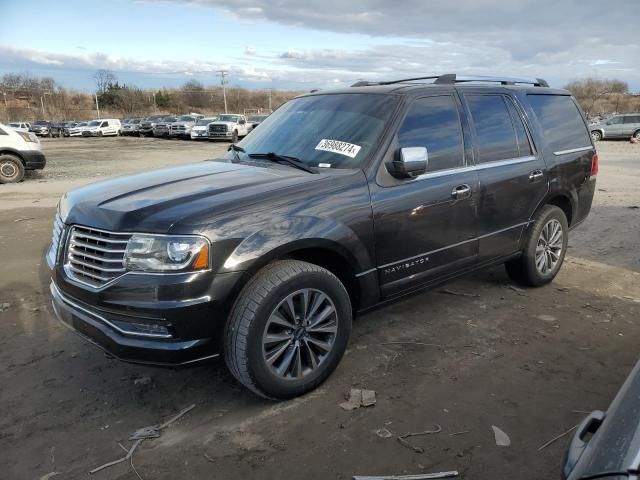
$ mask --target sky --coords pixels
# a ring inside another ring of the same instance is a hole
[[[627,81],[633,91],[640,91],[640,37],[637,33],[637,0],[618,0],[612,3],[590,0],[157,0],[49,1],[0,0],[0,74],[17,73],[51,77],[64,87],[87,91],[95,90],[93,76],[98,69],[110,69],[121,82],[143,88],[177,87],[192,79],[207,85],[220,84],[215,71],[228,70],[229,85],[257,89],[265,88],[307,90],[346,86],[362,79],[375,81],[447,73],[544,78],[553,86],[561,87],[570,80],[584,77],[615,78]]]

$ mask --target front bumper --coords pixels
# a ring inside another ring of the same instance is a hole
[[[209,134],[209,138],[216,139],[227,139],[232,137],[232,133],[231,131],[223,132],[211,132],[210,130]]]
[[[124,275],[121,280],[101,291],[89,291],[66,280],[60,269],[55,268],[50,286],[53,309],[58,319],[69,328],[115,357],[128,362],[165,366],[175,366],[188,364],[217,356],[221,350],[222,333],[226,319],[226,301],[235,284],[243,278],[243,274],[223,274],[215,276],[212,283],[210,273],[191,282],[187,281],[180,275]]]
[[[41,151],[37,150],[28,150],[20,152],[24,160],[26,170],[30,170],[43,169],[46,164],[46,157]]]

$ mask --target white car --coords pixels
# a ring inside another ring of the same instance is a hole
[[[84,129],[88,127],[88,122],[81,122],[79,123],[73,127],[68,128],[68,136],[72,137],[75,136],[82,136],[82,131],[83,133]]]
[[[31,126],[29,123],[23,122],[13,122],[8,124],[8,126],[13,128],[14,130],[24,132],[29,132]]]
[[[89,122],[87,127],[83,129],[82,134],[83,137],[98,136],[96,137],[109,136],[116,136],[120,135],[121,127],[121,123],[119,119],[100,119],[98,120],[94,120]]]
[[[46,163],[46,159],[41,150],[40,141],[34,133],[30,132],[17,131],[12,128],[0,123],[0,184],[5,183],[13,183],[20,182],[24,177],[26,170],[43,169]]]
[[[229,140],[233,143],[237,142],[239,138],[246,136],[250,130],[249,125],[245,116],[237,114],[223,114],[208,126],[209,132],[209,138],[214,140],[221,139]]]
[[[198,120],[191,130],[190,136],[191,140],[208,139],[209,134],[208,129],[208,125],[213,122],[217,120],[217,116],[213,118],[202,118]]]

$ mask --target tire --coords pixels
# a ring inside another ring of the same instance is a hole
[[[336,368],[346,349],[351,331],[352,311],[349,296],[343,284],[328,270],[310,263],[294,260],[281,260],[269,264],[259,271],[245,286],[235,302],[225,329],[225,358],[228,368],[239,382],[258,395],[272,399],[287,399],[301,395],[319,386]],[[288,305],[293,305],[296,313],[312,311],[310,319],[295,317],[299,323],[294,326]],[[317,311],[330,312],[323,321],[318,319]],[[306,309],[300,308],[305,299]],[[315,321],[320,323],[311,331]],[[317,346],[316,341],[320,342],[324,348]],[[319,327],[326,332],[316,332]]]
[[[638,140],[640,141],[640,130],[636,130],[638,131],[634,132],[633,137]]]
[[[603,137],[602,132],[598,131],[599,130],[595,130],[591,132],[592,139],[595,141],[601,141]]]
[[[25,173],[25,169],[21,159],[13,155],[7,154],[0,154],[0,184],[13,183],[17,183],[23,180]]]
[[[234,144],[238,142],[238,132],[236,131],[234,131],[232,135],[231,142],[231,143],[235,143]]]
[[[51,131],[50,129],[48,132],[48,138],[52,138],[53,136],[52,132]]]
[[[103,137],[103,133],[102,131],[98,131],[97,134],[98,137]]]
[[[568,241],[568,222],[565,214],[558,206],[546,205],[535,216],[534,221],[527,238],[522,256],[505,264],[508,275],[515,281],[524,285],[536,287],[550,283],[560,270],[566,253]],[[559,232],[560,238],[555,238]]]

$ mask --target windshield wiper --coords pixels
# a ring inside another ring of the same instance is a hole
[[[295,157],[285,155],[281,155],[273,152],[269,152],[267,153],[251,153],[247,155],[251,158],[264,159],[272,161],[276,163],[282,164],[286,164],[295,168],[314,174],[318,173],[299,159]]]

